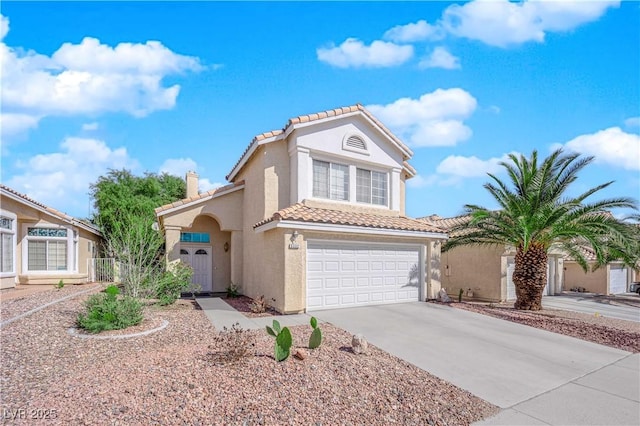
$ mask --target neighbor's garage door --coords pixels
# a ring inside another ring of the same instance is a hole
[[[338,308],[372,304],[395,303],[419,300],[420,251],[417,247],[397,245],[387,245],[383,246],[358,243],[343,243],[309,242],[307,249],[307,310]]]
[[[609,294],[616,294],[625,293],[627,290],[627,268],[625,268],[621,265],[610,265],[609,288]]]

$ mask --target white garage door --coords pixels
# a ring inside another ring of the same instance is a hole
[[[625,268],[621,265],[610,265],[609,290],[609,294],[616,294],[625,293],[627,290],[627,268]]]
[[[357,243],[343,243],[309,242],[307,250],[307,310],[349,307],[362,305],[418,301],[420,294],[420,263],[419,248],[410,246],[392,245],[385,246]]]

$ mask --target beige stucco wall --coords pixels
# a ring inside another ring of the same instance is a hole
[[[608,267],[602,267],[594,271],[584,272],[580,265],[575,262],[569,261],[565,261],[564,266],[564,290],[568,291],[573,287],[584,287],[589,292],[604,294],[607,294],[608,282]]]
[[[244,180],[242,219],[242,264],[234,266],[242,269],[241,282],[237,282],[242,293],[253,298],[264,295],[268,303],[272,304],[280,310],[284,309],[282,281],[284,274],[282,248],[277,236],[272,234],[256,233],[253,228],[255,224],[271,216],[278,210],[289,205],[290,194],[289,181],[289,161],[285,143],[277,142],[259,147],[238,176],[237,180]]]
[[[506,287],[502,285],[504,275],[502,261],[502,255],[505,247],[493,246],[489,247],[469,246],[465,247],[458,247],[442,254],[441,273],[442,285],[450,296],[457,299],[459,290],[464,289],[465,296],[470,287],[474,295],[474,299],[492,301],[500,301],[506,297]]]
[[[396,217],[400,215],[399,211],[390,210],[385,207],[376,207],[372,205],[358,204],[353,204],[345,202],[337,202],[329,200],[309,199],[305,199],[303,204],[313,208],[319,208],[358,213],[363,213],[384,216],[394,216]]]
[[[0,278],[0,288],[8,288],[13,287],[17,284],[56,284],[62,279],[65,284],[79,284],[88,282],[88,263],[93,254],[90,248],[90,241],[98,250],[103,241],[101,237],[78,226],[73,225],[55,216],[37,209],[8,197],[3,196],[0,200],[0,204],[3,211],[12,213],[17,216],[16,237],[15,268],[15,276],[4,277]],[[77,271],[64,271],[28,272],[23,270],[23,260],[22,255],[23,247],[26,243],[25,236],[25,227],[34,226],[61,226],[78,232],[78,238],[76,254]]]

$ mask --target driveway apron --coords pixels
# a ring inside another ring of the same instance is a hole
[[[638,370],[639,358],[627,352],[534,328],[447,306],[421,302],[319,311],[313,313],[318,319],[331,323],[354,334],[361,333],[374,345],[478,396],[506,410],[496,417],[496,422],[487,424],[571,424],[572,413],[564,413],[565,417],[552,415],[548,418],[533,416],[540,407],[535,404],[557,404],[559,410],[571,401],[579,401],[580,395],[570,396],[573,389],[565,386],[582,386],[591,410],[619,407],[625,412],[617,418],[611,418],[605,424],[623,424],[640,421],[640,404],[637,400]],[[578,381],[609,382],[606,367],[617,368],[617,361],[630,370],[613,370],[613,375],[630,377],[621,389],[629,395],[622,397],[610,389],[599,390],[598,386],[588,387]],[[559,392],[557,400],[537,401],[544,396],[553,398],[553,391]],[[604,371],[604,376],[589,379],[589,374]],[[574,424],[588,424],[576,417]]]

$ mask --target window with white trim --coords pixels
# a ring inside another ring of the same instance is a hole
[[[4,275],[15,273],[15,229],[16,219],[3,215],[0,218],[0,272]]]
[[[27,230],[27,271],[68,271],[69,237],[74,237],[64,228],[30,227]]]
[[[313,160],[313,196],[315,197],[343,201],[349,201],[349,166],[341,164],[317,160]]]
[[[387,173],[380,172],[357,168],[356,173],[356,201],[359,202],[380,205],[384,206],[388,205]]]

